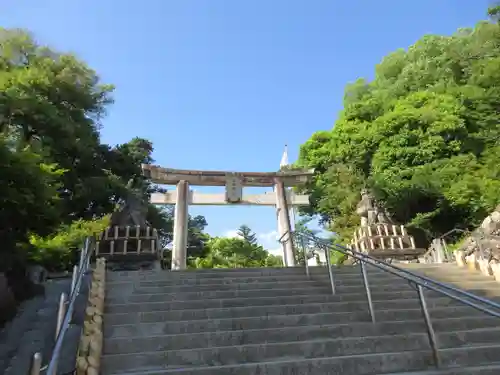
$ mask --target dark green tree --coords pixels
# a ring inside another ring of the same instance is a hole
[[[207,244],[209,251],[206,257],[202,258],[197,258],[192,261],[192,265],[197,268],[233,268],[256,267],[271,267],[282,266],[282,258],[270,255],[261,245],[253,244],[242,238],[215,237],[210,239]]]
[[[256,235],[247,225],[243,224],[238,228],[237,233],[241,238],[249,243],[254,245],[257,244],[257,237]]]
[[[461,29],[453,36],[427,35],[406,50],[399,50],[386,56],[375,70],[375,77],[371,82],[361,79],[347,87],[342,111],[332,130],[315,133],[301,148],[298,166],[314,168],[317,172],[312,182],[303,189],[311,194],[312,205],[302,213],[311,215],[318,214],[345,243],[350,240],[353,230],[360,223],[355,211],[362,188],[370,188],[375,196],[392,214],[395,220],[423,233],[428,241],[455,227],[474,228],[499,203],[500,165],[493,160],[500,150],[500,113],[497,108],[500,92],[500,24],[482,21],[473,29]],[[490,10],[490,15],[497,15],[497,10]]]
[[[0,239],[2,243],[0,271],[7,273],[16,290],[24,290],[25,266],[31,261],[43,264],[52,269],[63,269],[71,266],[77,250],[85,237],[101,230],[107,223],[106,219],[129,194],[128,181],[134,180],[134,189],[142,192],[144,201],[149,200],[150,193],[162,190],[142,177],[141,163],[152,163],[153,146],[150,141],[137,137],[124,144],[113,146],[102,143],[100,137],[101,121],[113,101],[111,85],[102,83],[98,75],[83,62],[72,55],[60,53],[38,44],[27,31],[14,29],[0,29]],[[172,212],[148,205],[147,219],[167,241],[172,232]],[[198,249],[202,248],[199,238],[203,235],[203,216],[190,221],[190,242],[195,241]],[[198,250],[195,255],[204,254]]]

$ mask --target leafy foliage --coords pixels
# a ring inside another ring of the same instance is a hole
[[[110,217],[107,215],[100,219],[87,221],[81,219],[74,222],[67,226],[62,226],[56,233],[46,237],[41,237],[33,234],[30,239],[30,243],[34,246],[34,250],[30,254],[30,260],[45,267],[50,271],[61,269],[70,269],[72,265],[76,264],[79,252],[86,237],[99,234],[108,226]]]
[[[0,271],[15,276],[16,282],[23,277],[26,264],[33,261],[53,270],[69,269],[85,237],[100,231],[106,226],[110,215],[128,195],[128,182],[133,179],[136,189],[143,192],[145,202],[151,193],[161,190],[142,177],[141,163],[152,163],[153,146],[150,141],[137,137],[124,144],[113,146],[102,143],[100,137],[101,120],[112,102],[113,86],[102,83],[95,72],[73,55],[59,53],[38,44],[30,34],[22,30],[0,29],[0,200],[0,257]],[[159,210],[151,204],[148,208],[147,219],[165,241],[171,238],[173,218],[170,210]],[[195,243],[207,222],[202,216],[190,220],[191,238]]]
[[[192,259],[191,266],[197,268],[234,268],[257,267],[275,267],[282,266],[282,259],[269,253],[261,246],[257,243],[256,236],[248,226],[242,225],[239,229],[238,233],[241,238],[215,237],[209,239],[206,244],[207,253],[205,257],[199,257]]]
[[[58,214],[59,202],[56,194],[58,179],[63,172],[52,164],[45,164],[39,154],[35,153],[28,147],[16,149],[5,136],[0,136],[0,175],[3,181],[0,185],[0,240],[2,244],[0,248],[0,272],[7,271],[25,261],[28,255],[28,236],[30,232],[45,234],[50,233],[51,229],[57,226],[59,218]]]
[[[256,234],[252,232],[252,230],[246,225],[241,225],[238,230],[237,233],[241,238],[251,244],[256,244],[257,242]]]
[[[500,113],[497,108],[500,89],[500,24],[481,21],[474,29],[462,29],[452,36],[427,35],[405,50],[399,50],[390,54],[377,66],[374,80],[370,82],[361,79],[346,88],[344,108],[332,130],[315,133],[301,148],[298,165],[316,169],[317,175],[305,189],[312,195],[312,207],[303,212],[310,215],[317,214],[346,242],[351,237],[353,229],[359,222],[355,209],[362,188],[370,188],[378,199],[392,214],[394,219],[422,232],[427,241],[455,227],[469,228],[475,226],[499,203],[500,165],[495,161],[500,150]],[[498,10],[490,9],[491,16],[498,14]]]

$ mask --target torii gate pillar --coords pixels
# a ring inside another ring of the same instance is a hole
[[[287,267],[291,267],[295,266],[295,256],[293,242],[291,233],[292,233],[289,211],[285,186],[283,181],[278,179],[275,186],[276,194],[276,203],[278,214],[278,223],[280,239],[284,251],[284,265]]]
[[[177,192],[174,215],[174,227],[173,244],[171,268],[173,270],[186,270],[188,231],[188,209],[189,183],[184,180],[180,180],[177,185]]]

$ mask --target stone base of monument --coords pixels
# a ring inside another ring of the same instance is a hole
[[[359,227],[354,233],[351,243],[351,249],[365,253],[374,257],[384,259],[393,259],[405,261],[409,261],[418,259],[418,257],[426,252],[426,249],[416,248],[414,238],[408,234],[406,228],[402,225],[397,225],[378,223]]]
[[[114,226],[108,228],[100,235],[96,244],[96,251],[93,258],[103,258],[106,260],[107,268],[111,270],[126,270],[149,269],[153,268],[155,262],[159,260],[158,245],[158,237],[157,230],[150,227],[132,226]]]

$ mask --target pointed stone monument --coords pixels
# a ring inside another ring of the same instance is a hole
[[[158,259],[158,243],[159,243],[157,230],[151,227],[147,220],[147,198],[143,199],[145,193],[140,189],[133,187],[134,183],[132,178],[127,185],[128,193],[124,201],[120,203],[118,209],[112,214],[109,227],[105,229],[98,239],[96,246],[96,257],[103,257],[107,259],[109,264],[117,263],[123,266],[124,263],[139,263],[143,262],[150,263]]]

